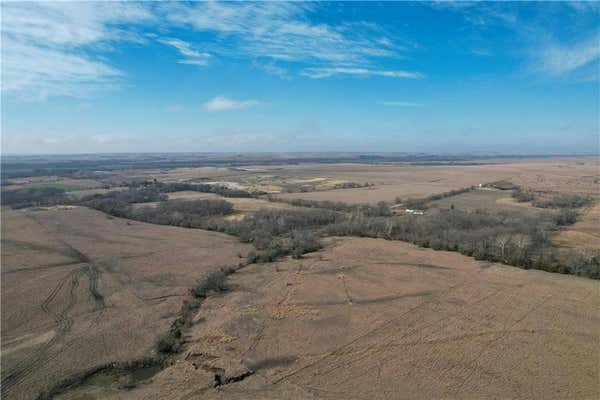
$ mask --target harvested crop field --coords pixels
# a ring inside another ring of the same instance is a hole
[[[47,210],[2,211],[2,398],[31,399],[40,391],[64,379],[110,362],[125,362],[152,354],[158,336],[167,331],[195,282],[210,271],[223,267],[238,266],[249,247],[225,235],[203,231],[153,225],[113,218],[99,212],[81,207],[54,207]]]
[[[194,191],[180,191],[178,192],[172,192],[167,195],[169,200],[196,200],[217,199],[221,198],[223,197],[213,193],[206,193]]]
[[[418,198],[462,188],[500,180],[509,180],[526,188],[542,191],[574,193],[597,196],[600,187],[597,162],[592,159],[555,159],[532,160],[523,159],[480,165],[417,166],[400,164],[384,165],[343,164],[314,166],[306,165],[285,167],[277,173],[283,176],[292,174],[308,178],[316,176],[355,182],[368,182],[373,186],[361,188],[340,189],[302,193],[285,193],[278,195],[284,198],[296,198],[310,200],[319,200],[340,201],[352,203],[374,203],[380,201],[392,202],[397,197],[404,199]]]
[[[417,248],[408,244],[377,239],[341,239],[331,238],[325,250],[308,255],[304,259],[249,266],[230,277],[230,292],[207,299],[197,314],[184,351],[172,365],[153,377],[152,381],[127,392],[127,399],[375,399],[383,398],[422,399],[426,398],[463,399],[503,398],[536,399],[591,399],[600,396],[598,381],[600,348],[599,282],[591,280],[478,262],[458,254]],[[88,387],[60,397],[67,399],[123,398],[123,393],[115,388],[98,392],[98,388]]]

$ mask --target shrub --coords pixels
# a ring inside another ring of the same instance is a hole
[[[158,339],[156,346],[157,352],[165,354],[176,353],[180,349],[181,345],[181,340],[178,339],[172,331],[170,331]]]
[[[194,288],[190,289],[193,297],[198,299],[207,297],[211,292],[218,292],[223,291],[227,289],[225,282],[227,275],[223,270],[210,271]]]
[[[535,199],[535,196],[530,192],[524,191],[520,188],[517,187],[512,193],[511,196],[516,200],[519,202],[527,202],[531,201]]]
[[[545,200],[540,200],[533,203],[534,206],[542,208],[579,208],[585,206],[591,202],[591,198],[578,195],[564,194]]]
[[[559,210],[555,217],[554,216],[555,222],[558,226],[562,226],[571,225],[575,223],[577,219],[577,213],[574,209],[570,208],[566,208]]]
[[[290,241],[290,247],[291,253],[294,258],[301,258],[303,254],[316,251],[320,249],[321,245],[317,236],[313,232],[305,231],[293,231]]]
[[[600,279],[600,251],[583,250],[573,252],[567,256],[565,263],[572,274],[588,277],[594,279]]]

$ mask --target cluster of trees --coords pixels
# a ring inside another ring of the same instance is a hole
[[[275,202],[281,202],[299,207],[310,208],[318,208],[340,212],[364,215],[369,217],[388,216],[392,216],[393,214],[389,206],[384,202],[380,202],[375,205],[369,204],[350,204],[342,202],[308,200],[300,199],[282,199],[269,196],[267,200]]]
[[[120,191],[114,191],[103,194],[97,194],[83,197],[77,204],[100,210],[111,215],[119,217],[128,218],[132,216],[132,204],[139,203],[165,201],[168,197],[157,190],[153,188],[141,188],[139,189],[131,189]]]
[[[315,229],[333,223],[342,216],[334,211],[319,209],[297,210],[261,210],[240,220],[228,220],[221,217],[233,211],[230,204],[222,200],[198,200],[196,201],[169,201],[160,203],[157,207],[144,207],[131,210],[130,218],[146,222],[195,228],[217,231],[236,236],[243,242],[252,243],[256,250],[248,255],[249,262],[271,262],[284,255],[291,255],[297,258],[308,252],[317,251],[321,246]]]
[[[554,220],[557,226],[565,226],[574,224],[577,220],[578,215],[577,211],[571,208],[564,208],[557,211],[554,215]]]
[[[432,195],[427,197],[417,199],[405,200],[403,203],[400,198],[397,198],[397,203],[402,203],[406,208],[422,210],[426,210],[428,207],[428,203],[446,198],[469,192],[475,189],[475,186],[468,187],[454,190],[447,192]]]
[[[11,206],[13,208],[22,208],[40,206],[46,206],[67,203],[68,198],[64,189],[53,187],[39,187],[37,188],[28,188],[2,191],[0,198],[2,206],[3,205]]]
[[[227,215],[233,213],[233,205],[227,201],[218,199],[196,200],[167,200],[167,196],[155,187],[139,187],[141,188],[116,191],[83,197],[77,204],[96,209],[117,217],[127,218],[151,223],[199,228],[203,228],[206,217]],[[157,206],[149,206],[133,207],[137,203],[148,203],[159,202]]]
[[[291,234],[273,238],[269,241],[267,246],[257,251],[250,252],[248,256],[248,261],[261,263],[274,261],[278,258],[287,255],[291,255],[295,258],[301,258],[303,254],[316,251],[322,247],[319,238],[315,232],[308,230],[293,230]]]
[[[174,200],[161,202],[155,207],[150,206],[134,208],[129,209],[127,217],[133,219],[145,222],[166,225],[171,225],[192,228],[203,228],[207,225],[205,219],[208,217],[223,216],[228,215],[233,213],[233,205],[224,200],[205,199],[207,200]]]
[[[506,180],[499,180],[501,181],[496,181],[488,183],[483,186],[488,187],[489,187],[501,190],[514,190],[519,189],[519,187],[511,182]]]
[[[533,192],[525,190],[518,186],[514,186],[512,197],[520,202],[530,202],[531,200],[533,206],[540,208],[569,209],[574,209],[583,207],[591,203],[592,199],[589,197],[572,194],[561,194],[548,199],[538,199]]]
[[[598,278],[600,255],[586,256],[561,255],[554,246],[550,239],[557,226],[556,214],[547,213],[524,216],[505,211],[501,212],[478,211],[470,212],[450,209],[440,211],[434,214],[419,216],[412,215],[396,218],[374,217],[347,217],[343,220],[324,227],[322,231],[323,235],[376,237],[391,240],[401,240],[437,250],[457,251],[477,259],[503,263],[516,266]]]
[[[344,183],[339,183],[334,185],[334,189],[342,189],[359,188],[363,188],[372,186],[373,185],[367,182],[363,183],[363,184],[355,182],[342,182]]]
[[[579,208],[589,204],[592,201],[591,198],[573,194],[562,194],[545,200],[537,200],[533,202],[533,206],[541,208],[559,208],[563,209],[568,208]]]
[[[298,258],[305,253],[318,250],[321,246],[319,242],[319,237],[316,231],[323,226],[334,224],[344,216],[336,211],[321,209],[307,209],[305,210],[261,210],[238,221],[216,220],[210,220],[207,228],[238,236],[241,241],[253,244],[257,251],[249,255],[250,262],[270,262],[284,255],[291,255]]]
[[[180,191],[192,191],[217,194],[224,197],[237,198],[246,198],[255,197],[266,193],[262,192],[255,192],[251,193],[247,191],[239,189],[231,188],[221,185],[201,184],[179,183],[166,183],[160,182],[156,181],[148,181],[132,182],[129,187],[136,188],[154,189],[162,193],[168,193]]]
[[[581,276],[586,276],[595,279],[600,279],[600,250],[575,250],[566,256],[564,264],[569,269],[569,273]]]
[[[515,187],[511,195],[516,201],[521,202],[527,202],[532,201],[535,199],[535,195],[530,191],[526,191],[524,190],[520,187]]]

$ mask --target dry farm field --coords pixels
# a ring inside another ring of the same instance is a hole
[[[58,208],[42,211],[16,211],[2,210],[2,397],[8,399],[31,399],[39,392],[65,379],[112,362],[124,362],[145,357],[153,351],[158,336],[165,332],[177,315],[189,290],[204,273],[223,267],[237,267],[249,248],[232,238],[217,233],[154,225],[117,219],[87,208]]]
[[[300,260],[286,260],[266,265],[252,265],[233,275],[229,283],[235,290],[207,300],[194,319],[198,322],[190,331],[186,348],[171,365],[155,376],[150,383],[124,393],[114,385],[87,385],[64,395],[61,399],[129,398],[134,399],[387,399],[475,399],[492,398],[549,399],[591,399],[600,396],[598,383],[600,347],[599,288],[595,281],[478,262],[458,254],[417,248],[412,245],[376,239],[332,239],[324,251],[311,254]],[[215,374],[231,383],[215,388]]]

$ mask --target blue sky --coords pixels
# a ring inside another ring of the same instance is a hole
[[[599,139],[600,2],[419,2],[322,2],[318,3],[126,2],[30,3],[2,2],[2,153],[164,152],[169,151],[343,151],[547,153],[598,153]]]

